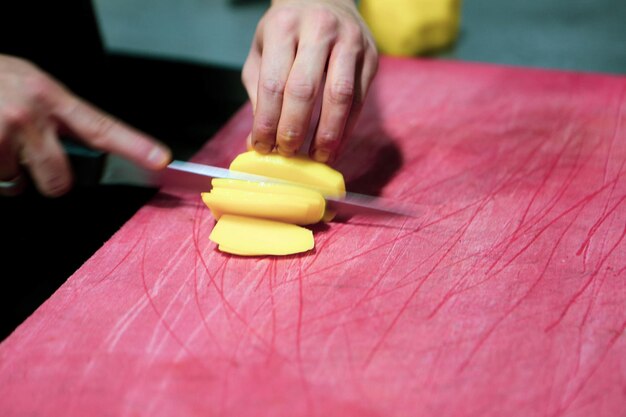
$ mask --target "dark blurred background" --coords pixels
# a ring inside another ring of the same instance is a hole
[[[25,56],[56,76],[77,93],[130,124],[162,140],[172,147],[176,159],[188,159],[248,100],[239,77],[257,21],[270,2],[259,0],[113,0],[15,1],[5,0],[0,8],[0,53]],[[0,339],[5,337],[44,301],[154,194],[156,190],[125,186],[76,187],[66,196],[56,199],[45,199],[32,190],[19,197],[0,199],[0,283]],[[432,59],[450,59],[626,75],[626,0],[464,0],[461,33],[455,46]],[[95,153],[93,159],[95,164],[104,157]]]

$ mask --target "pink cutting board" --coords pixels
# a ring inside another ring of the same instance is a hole
[[[599,416],[626,416],[626,77],[537,70],[443,61],[383,59],[378,77],[348,151],[338,165],[348,180],[348,190],[376,194],[416,204],[421,215],[416,219],[354,217],[348,221],[315,228],[316,251],[284,258],[240,258],[219,253],[208,237],[214,222],[198,195],[164,192],[140,210],[0,347],[0,416]],[[242,150],[251,125],[250,108],[243,108],[197,155],[195,160],[225,166]]]

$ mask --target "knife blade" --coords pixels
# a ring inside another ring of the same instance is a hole
[[[225,168],[178,160],[173,161],[162,171],[149,171],[127,161],[110,155],[101,180],[100,184],[120,184],[159,188],[170,188],[200,193],[210,191],[212,178],[222,178],[258,182],[288,184],[302,187],[302,184],[280,179],[230,170]],[[358,214],[396,216],[418,217],[418,213],[415,207],[380,197],[376,197],[347,191],[343,197],[324,195],[329,208],[336,211],[338,216],[346,216]]]

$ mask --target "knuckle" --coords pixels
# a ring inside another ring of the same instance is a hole
[[[277,127],[275,122],[269,118],[259,117],[254,126],[254,132],[256,136],[263,138],[268,138],[275,139]]]
[[[284,83],[278,80],[269,78],[263,80],[261,85],[264,92],[269,95],[276,97],[281,97],[284,93],[285,88]]]
[[[363,33],[361,28],[358,24],[354,23],[346,23],[343,28],[343,34],[347,42],[352,44],[356,44],[363,45]]]
[[[325,10],[319,10],[311,14],[310,21],[315,29],[310,34],[312,42],[313,41],[318,45],[330,44],[338,37],[340,20],[335,15]]]
[[[350,104],[354,98],[355,90],[354,84],[351,82],[343,80],[344,81],[338,81],[332,84],[329,91],[329,101],[333,104],[343,105]]]
[[[8,127],[6,128],[10,130],[22,127],[34,122],[34,115],[31,109],[26,106],[22,105],[12,104],[14,105],[8,105],[2,109],[2,115],[3,123]]]
[[[337,148],[340,143],[340,139],[336,132],[328,130],[318,132],[316,140],[316,144],[317,148],[328,150],[333,150]]]
[[[35,103],[47,103],[54,93],[55,89],[54,83],[45,75],[38,73],[36,73],[29,76],[25,81],[25,88],[28,98]]]
[[[302,132],[298,129],[290,127],[286,127],[281,129],[279,133],[279,144],[280,146],[289,150],[296,150],[302,143]]]
[[[312,12],[311,17],[311,21],[318,29],[321,33],[327,32],[336,31],[340,23],[338,17],[333,13],[324,8],[325,9],[318,9]]]
[[[290,32],[294,30],[299,24],[299,20],[297,11],[292,8],[288,7],[284,7],[273,11],[269,18],[268,17],[270,27],[274,27],[283,32]]]
[[[309,102],[315,98],[316,94],[316,86],[309,82],[297,81],[293,81],[287,85],[286,92],[289,96],[300,100]]]
[[[111,119],[104,115],[96,115],[91,122],[91,133],[92,139],[90,142],[93,146],[100,149],[105,148],[109,140],[109,136],[111,132],[115,127],[115,123]]]

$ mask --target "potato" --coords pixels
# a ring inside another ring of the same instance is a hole
[[[286,255],[306,251],[314,248],[314,239],[311,231],[297,225],[308,225],[333,219],[334,213],[327,211],[325,196],[339,197],[345,194],[345,182],[341,173],[324,164],[312,160],[305,156],[285,157],[276,153],[265,155],[250,151],[237,156],[230,165],[231,170],[280,179],[290,184],[265,183],[228,179],[213,179],[211,191],[201,194],[202,200],[211,211],[217,222],[210,236],[221,251],[242,256],[275,255]]]

